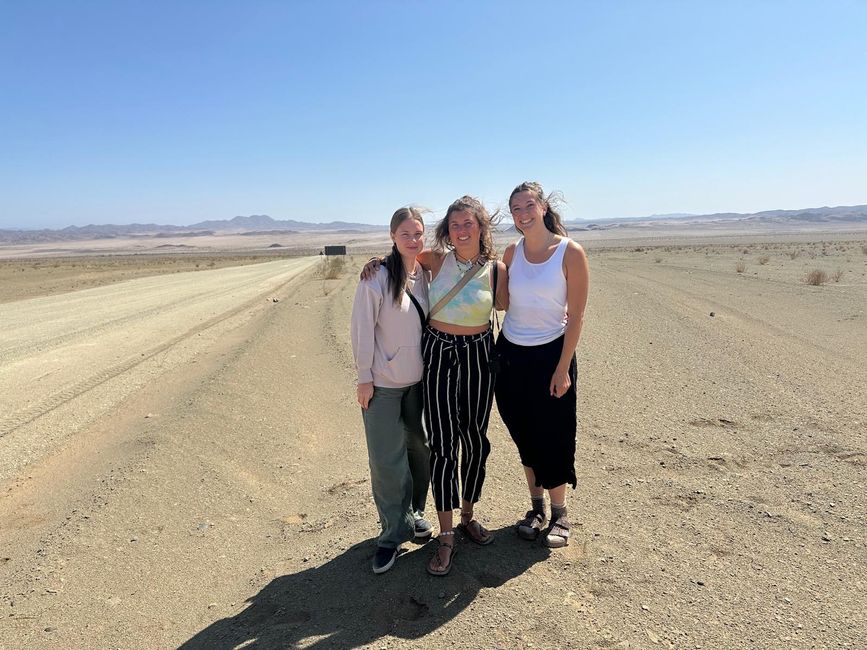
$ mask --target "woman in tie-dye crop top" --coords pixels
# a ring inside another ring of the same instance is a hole
[[[496,258],[493,245],[491,216],[477,198],[464,196],[451,204],[434,231],[434,248],[419,255],[419,262],[431,270],[430,300],[433,308],[452,289],[471,268],[475,270],[469,282],[439,310],[433,310],[422,340],[424,406],[425,424],[430,438],[431,458],[431,484],[440,527],[438,548],[427,565],[428,573],[443,576],[450,571],[454,552],[453,510],[460,508],[462,533],[473,542],[486,546],[494,537],[474,517],[474,505],[480,498],[490,446],[487,436],[487,427],[493,400],[494,377],[488,363],[493,341],[490,319],[493,304],[492,273],[497,269],[497,308],[505,309],[508,296],[506,266]],[[461,447],[460,466],[457,454]]]
[[[474,517],[474,504],[479,500],[485,476],[485,464],[490,451],[487,430],[493,399],[494,379],[489,363],[493,340],[490,322],[492,306],[492,271],[497,268],[497,307],[505,310],[508,297],[506,265],[497,260],[493,245],[491,216],[478,199],[465,195],[451,204],[434,231],[434,247],[420,253],[417,260],[432,276],[429,293],[432,310],[429,322],[422,335],[424,416],[430,446],[431,484],[440,527],[439,546],[427,565],[427,572],[440,576],[450,573],[454,551],[453,509],[461,508],[461,529],[467,538],[484,546],[494,540],[491,534]],[[470,268],[475,269],[472,278],[455,296],[439,309],[433,310]],[[376,267],[372,261],[365,269]]]

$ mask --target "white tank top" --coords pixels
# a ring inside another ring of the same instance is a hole
[[[567,284],[563,269],[563,260],[569,239],[564,237],[548,260],[538,264],[528,262],[524,254],[524,239],[519,240],[509,271],[509,307],[504,320],[502,332],[510,342],[524,346],[540,345],[553,341],[564,333],[567,320]]]

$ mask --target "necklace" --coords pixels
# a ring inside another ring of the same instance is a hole
[[[471,259],[463,260],[455,251],[454,255],[456,264],[459,270],[465,273],[474,265],[478,259],[478,256]]]

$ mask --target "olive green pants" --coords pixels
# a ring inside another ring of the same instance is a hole
[[[430,483],[429,446],[422,425],[422,392],[420,383],[404,388],[392,388],[374,387],[374,393],[367,409],[362,411],[367,443],[373,497],[379,514],[382,531],[378,539],[378,546],[393,548],[414,537],[415,518],[423,516]]]

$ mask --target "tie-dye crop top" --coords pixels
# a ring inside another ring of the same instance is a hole
[[[440,310],[431,316],[432,320],[454,325],[471,327],[484,325],[489,323],[493,304],[493,295],[491,285],[491,261],[477,266],[477,271],[465,286]],[[454,252],[449,252],[446,256],[439,272],[430,284],[429,293],[430,305],[434,307],[460,280],[466,272],[458,267]]]

